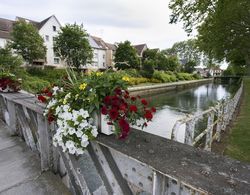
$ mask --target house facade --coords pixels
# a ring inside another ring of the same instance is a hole
[[[7,42],[11,40],[11,32],[16,21],[24,21],[32,24],[37,28],[40,35],[44,40],[44,45],[46,46],[47,50],[46,54],[46,58],[34,61],[34,65],[41,65],[59,67],[63,67],[65,64],[56,54],[53,49],[54,39],[55,35],[56,37],[60,29],[61,25],[58,20],[54,15],[53,15],[40,22],[35,21],[28,19],[20,17],[16,17],[15,21],[4,19],[0,19],[0,47],[4,47],[7,43]]]
[[[147,50],[148,48],[146,44],[138,44],[140,45],[136,45],[132,46],[136,49],[137,53],[137,54],[141,59],[143,56],[143,52]]]
[[[11,32],[16,21],[24,21],[32,24],[37,28],[40,35],[44,40],[44,44],[47,49],[46,54],[46,58],[37,60],[33,62],[33,65],[40,65],[57,67],[58,68],[65,67],[66,63],[54,52],[54,40],[57,35],[59,30],[60,32],[61,25],[57,18],[53,15],[45,19],[40,22],[20,17],[16,17],[16,20],[11,20],[0,18],[0,47],[5,47],[6,43],[11,40]],[[93,50],[93,57],[92,62],[82,67],[84,69],[102,70],[114,66],[114,55],[116,48],[116,46],[112,44],[104,42],[101,38],[89,35],[88,38],[89,43]]]

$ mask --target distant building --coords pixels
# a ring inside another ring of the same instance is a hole
[[[11,32],[13,28],[14,23],[17,21],[24,21],[32,24],[38,29],[39,33],[44,40],[44,44],[47,48],[46,57],[45,59],[39,59],[33,62],[34,65],[44,65],[51,66],[60,67],[64,66],[64,62],[57,56],[53,49],[54,37],[57,36],[59,29],[60,31],[61,25],[58,20],[54,15],[51,16],[39,22],[24,18],[20,17],[16,17],[16,20],[14,21],[1,18],[0,19],[0,47],[4,47],[5,46],[7,42],[11,40]]]
[[[142,58],[143,56],[143,52],[147,50],[148,48],[146,44],[138,44],[140,45],[135,45],[133,46],[136,50],[139,57]]]

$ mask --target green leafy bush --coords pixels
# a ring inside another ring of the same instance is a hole
[[[170,75],[166,73],[163,71],[154,71],[153,78],[161,81],[165,83],[166,82],[173,82],[177,80],[175,75],[170,74],[172,75]]]
[[[194,76],[193,78],[192,74],[186,73],[180,72],[182,73],[177,73],[176,75],[178,80],[194,80]]]
[[[26,91],[33,93],[37,93],[38,92],[44,88],[50,85],[50,82],[39,78],[34,76],[31,76],[28,74],[24,75],[23,74],[21,88]]]

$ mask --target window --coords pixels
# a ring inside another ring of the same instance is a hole
[[[45,40],[48,41],[49,41],[49,35],[45,35]]]
[[[56,26],[53,26],[53,31],[56,32]]]
[[[103,59],[105,59],[105,54],[103,54]]]
[[[105,62],[103,62],[103,67],[105,67]]]
[[[59,58],[54,58],[54,64],[59,64],[59,60],[60,62]]]

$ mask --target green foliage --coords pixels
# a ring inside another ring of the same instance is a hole
[[[32,93],[36,93],[40,91],[44,88],[50,85],[50,82],[39,78],[35,76],[32,76],[27,73],[25,74],[23,74],[21,78],[22,78],[21,88],[27,91]]]
[[[73,67],[75,67],[78,71],[81,67],[81,65],[85,65],[92,60],[93,56],[92,49],[88,41],[88,36],[86,32],[83,28],[83,27],[76,24],[71,25],[69,24],[64,27],[62,27],[60,32],[59,32],[57,37],[55,37],[55,41],[54,48],[55,52],[57,52],[62,59],[66,60],[68,66]]]
[[[235,56],[241,56],[248,68],[248,75],[250,75],[250,44],[249,46],[250,38],[250,5],[249,0],[239,0],[235,1],[229,0],[185,0],[171,0],[169,7],[172,11],[171,23],[175,23],[179,21],[184,22],[184,27],[187,32],[190,33],[194,27],[198,29],[198,42],[199,48],[207,54],[207,55],[220,61],[225,59],[229,62],[235,61]]]
[[[131,68],[138,69],[140,68],[140,61],[138,56],[137,55],[136,49],[133,47],[129,41],[124,41],[126,42],[122,43],[119,44],[115,54],[115,60],[114,58],[115,63],[115,67],[119,69],[119,70],[122,69],[122,70]]]
[[[196,63],[194,61],[190,61],[188,62],[185,64],[184,65],[184,69],[183,67],[184,72],[191,73],[193,73],[195,69]]]
[[[151,78],[153,76],[155,63],[154,62],[153,60],[145,60],[142,65],[142,71],[143,69],[142,76],[143,76],[147,78]]]
[[[146,78],[138,77],[140,78],[136,77],[129,77],[129,82],[128,80],[129,85],[136,85],[144,83],[161,83],[162,81],[152,78]]]
[[[176,76],[172,74],[168,74],[163,71],[155,71],[153,75],[153,78],[159,80],[163,82],[173,82],[177,81]]]
[[[194,80],[194,76],[193,78],[192,74],[180,72],[181,73],[177,73],[177,79],[180,80]]]
[[[227,145],[225,150],[225,154],[231,157],[239,160],[242,161],[250,162],[250,133],[249,129],[250,125],[250,97],[249,99],[250,93],[250,79],[248,78],[244,78],[243,83],[244,81],[244,91],[242,101],[243,101],[241,106],[239,115],[236,120],[231,130],[231,132],[227,141]]]
[[[31,64],[32,64],[34,60],[43,59],[45,59],[46,51],[46,47],[44,46],[44,42],[37,29],[33,24],[24,22],[25,21],[19,21],[14,24],[13,30],[11,34],[12,36],[12,42],[10,43],[10,47],[13,48],[16,53],[22,56],[25,61]]]
[[[0,67],[2,70],[9,71],[15,74],[19,69],[21,64],[22,64],[22,59],[18,56],[13,56],[11,52],[10,48],[0,48]]]
[[[38,68],[28,68],[27,71],[30,75],[41,78],[42,79],[50,82],[53,83],[57,82],[57,81],[66,76],[67,76],[66,70],[64,69],[55,69],[47,68],[45,67],[44,69]]]

